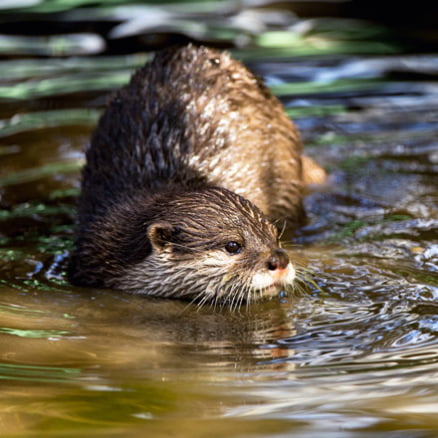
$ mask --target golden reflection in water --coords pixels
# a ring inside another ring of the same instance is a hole
[[[0,378],[3,382],[0,397],[0,434],[25,433],[66,424],[92,428],[132,424],[140,420],[187,416],[207,417],[224,415],[227,409],[237,403],[227,390],[221,398],[216,396],[226,388],[215,386],[224,382],[233,382],[240,375],[262,380],[268,371],[293,370],[293,364],[275,362],[294,353],[288,349],[279,347],[274,341],[295,334],[295,330],[281,303],[276,300],[231,313],[226,309],[198,308],[187,303],[165,300],[155,300],[107,291],[81,291],[75,292],[41,291],[24,294],[12,288],[4,288],[0,305],[1,323],[0,333],[1,349]]]

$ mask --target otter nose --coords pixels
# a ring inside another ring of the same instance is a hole
[[[289,258],[286,252],[282,249],[276,249],[271,255],[268,260],[267,265],[268,269],[274,271],[278,269],[285,269],[289,263]]]

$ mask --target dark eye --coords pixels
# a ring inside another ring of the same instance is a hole
[[[230,241],[225,245],[225,249],[228,253],[232,254],[236,254],[240,253],[242,248],[240,244],[239,243],[234,241]]]

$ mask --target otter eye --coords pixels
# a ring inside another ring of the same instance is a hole
[[[230,241],[225,245],[225,249],[228,253],[232,254],[236,254],[240,253],[242,248],[240,244],[239,243],[234,241]]]

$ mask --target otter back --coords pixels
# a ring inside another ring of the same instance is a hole
[[[87,164],[83,172],[83,188],[80,206],[80,215],[93,215],[97,212],[102,212],[114,201],[134,191],[142,190],[153,193],[170,185],[207,185],[224,187],[252,201],[271,219],[286,219],[294,225],[301,220],[303,212],[301,202],[302,193],[301,144],[296,129],[284,113],[282,106],[263,84],[236,60],[210,49],[190,46],[177,50],[168,50],[157,54],[151,62],[134,74],[130,82],[114,96],[92,137],[91,145],[87,151]]]

